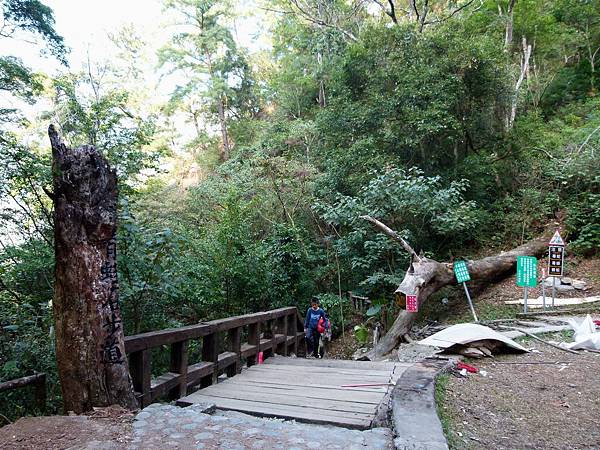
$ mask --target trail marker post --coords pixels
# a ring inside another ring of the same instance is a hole
[[[468,270],[466,262],[462,260],[454,262],[453,268],[456,279],[458,283],[462,283],[468,302],[470,308],[475,321],[475,322],[479,322],[467,287],[466,282],[471,280]]]
[[[549,243],[548,264],[548,276],[553,277],[552,294],[552,307],[555,307],[555,300],[556,278],[562,277],[564,264],[564,253],[565,243],[557,230],[554,234]]]
[[[524,287],[524,313],[527,313],[528,289],[530,287],[536,287],[537,283],[537,258],[530,256],[517,256],[517,273],[516,282],[517,286]]]

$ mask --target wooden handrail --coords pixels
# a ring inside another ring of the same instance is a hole
[[[19,378],[0,383],[0,392],[4,391],[11,390],[33,385],[35,389],[35,396],[38,407],[43,413],[45,411],[46,403],[46,373],[39,373],[36,374]]]
[[[125,337],[125,348],[129,358],[129,366],[134,386],[141,408],[166,395],[172,400],[185,396],[191,388],[198,386],[203,387],[216,383],[219,375],[224,372],[229,378],[242,371],[242,357],[249,366],[257,363],[258,354],[262,351],[265,359],[275,353],[287,356],[290,352],[297,353],[304,343],[303,334],[303,320],[296,307],[287,307],[274,310],[215,320],[194,325],[151,332]],[[169,372],[152,380],[151,349],[170,344],[171,350]],[[202,356],[200,361],[192,362],[188,361],[188,344],[190,340],[202,340]],[[220,333],[227,332],[228,346],[226,351],[220,353],[218,348]],[[247,327],[247,342],[241,343],[242,330]],[[261,338],[261,332],[269,332],[270,338],[266,334]]]

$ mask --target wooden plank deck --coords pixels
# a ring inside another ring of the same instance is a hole
[[[360,429],[369,429],[379,407],[387,393],[409,365],[400,363],[347,361],[337,360],[321,360],[279,357],[267,358],[264,364],[252,366],[241,373],[220,383],[202,389],[181,399],[177,403],[182,406],[203,402],[214,403],[219,409],[232,410],[264,417],[275,417],[313,423],[328,424]],[[374,383],[391,383],[386,386],[343,388],[347,384],[372,384]]]

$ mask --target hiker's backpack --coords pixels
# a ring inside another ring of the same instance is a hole
[[[329,329],[331,325],[329,319],[325,319],[322,317],[321,317],[317,325],[317,331],[322,334],[323,333],[328,329]]]

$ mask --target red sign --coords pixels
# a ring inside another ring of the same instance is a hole
[[[417,295],[407,295],[406,298],[406,311],[409,312],[418,312],[418,308]]]

